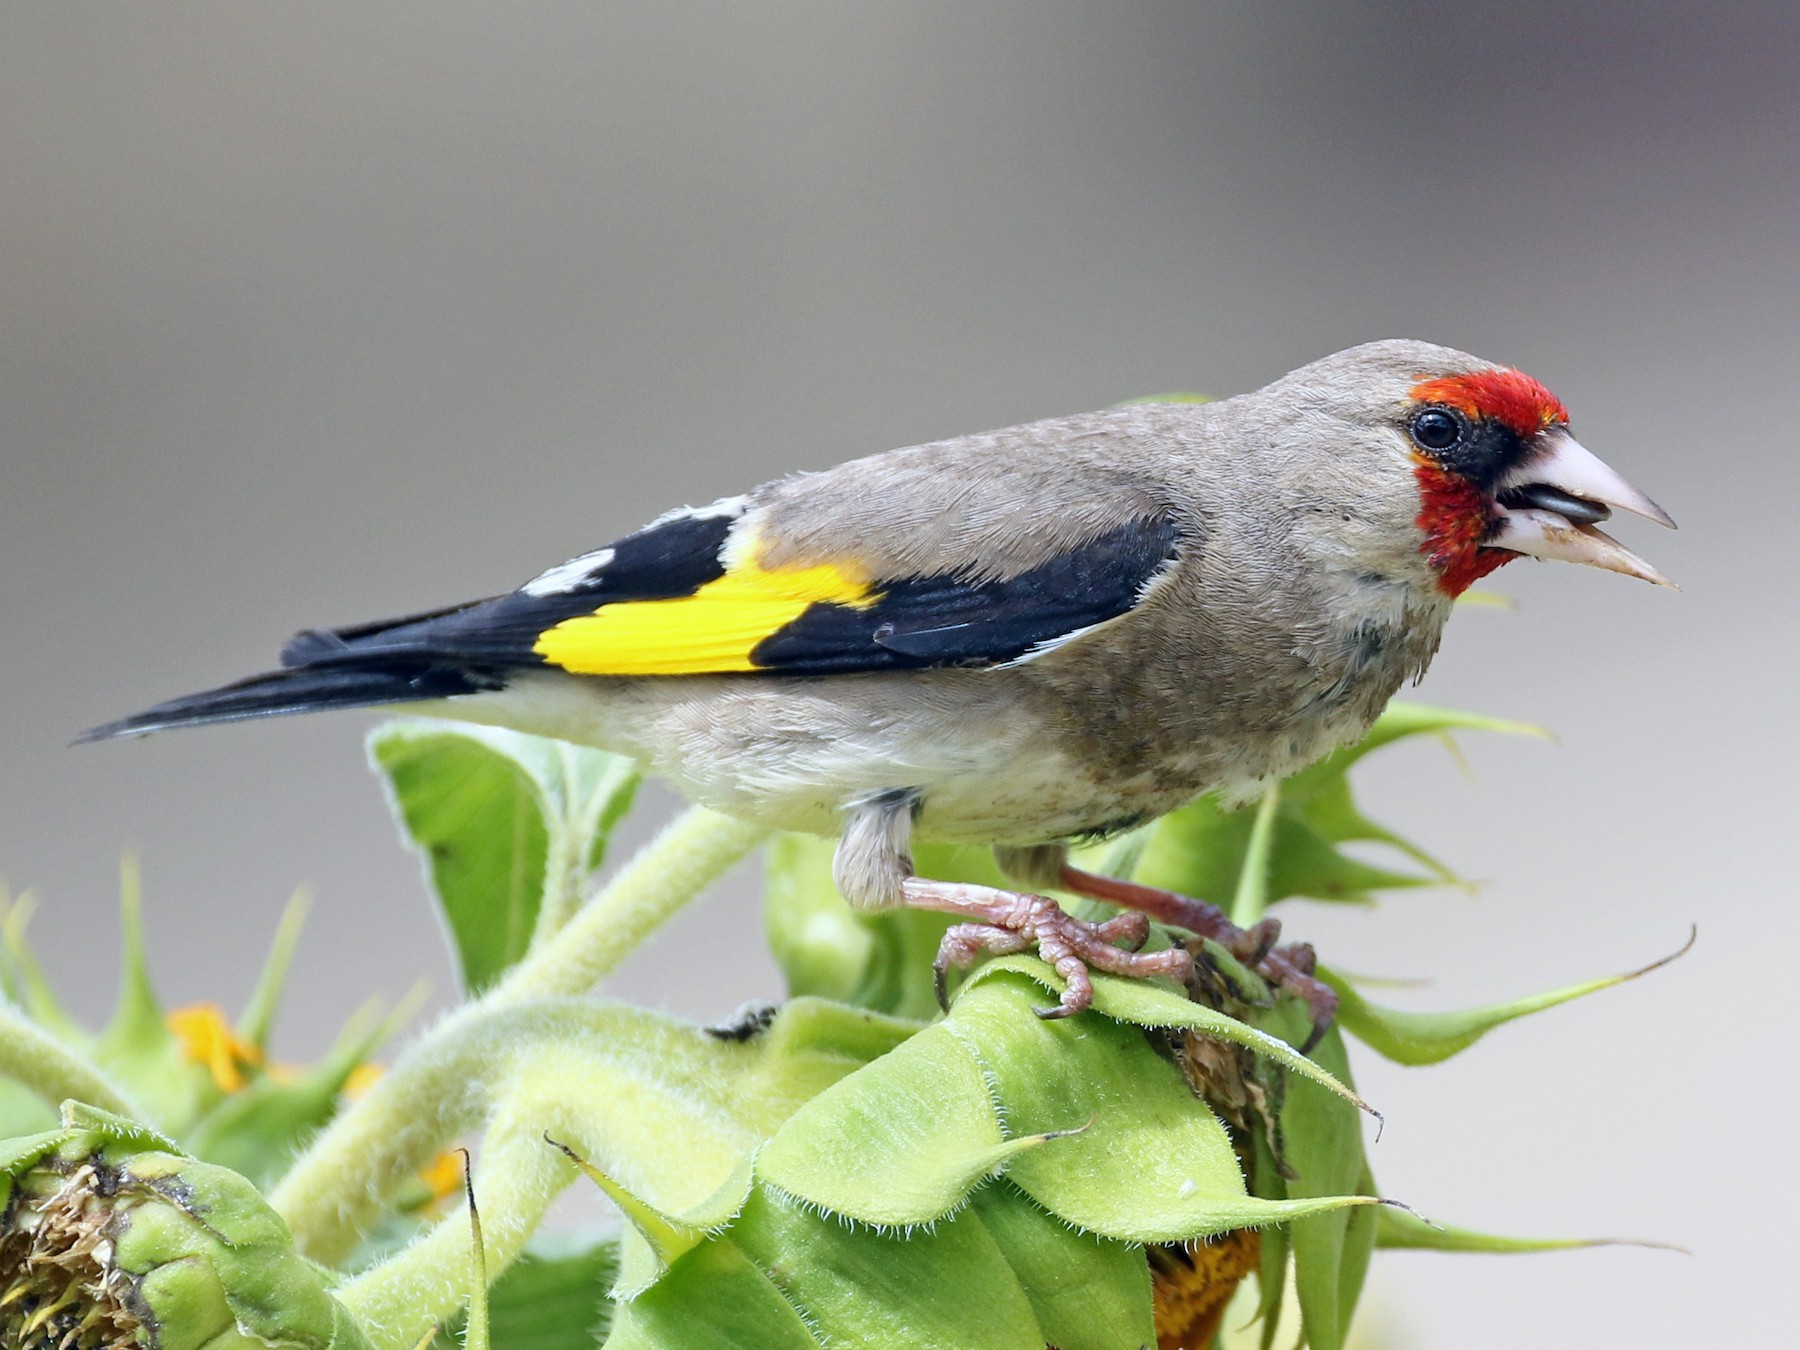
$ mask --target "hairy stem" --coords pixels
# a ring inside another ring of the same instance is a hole
[[[344,1285],[337,1294],[377,1350],[406,1350],[469,1299],[470,1227],[467,1214],[457,1209],[398,1254]],[[511,1109],[488,1132],[473,1185],[481,1205],[480,1231],[486,1269],[495,1273],[514,1262],[552,1201],[571,1178],[572,1167],[542,1139],[543,1124],[529,1121]]]
[[[453,1135],[480,1120],[487,1108],[487,1092],[510,1044],[491,1029],[505,1023],[494,1014],[532,1002],[585,994],[650,934],[758,843],[767,831],[694,807],[673,822],[557,933],[527,957],[482,998],[454,1012],[406,1050],[376,1088],[341,1114],[297,1161],[270,1198],[304,1253],[327,1264],[344,1259],[391,1189]]]
[[[58,1040],[6,1004],[0,1002],[0,1075],[17,1081],[55,1106],[70,1097],[107,1111],[137,1119],[143,1118],[116,1087],[99,1071]]]
[[[498,1007],[525,999],[571,996],[589,991],[647,937],[765,838],[769,831],[696,806],[682,814],[630,860],[617,876],[545,945],[527,954],[477,1006]]]
[[[546,1136],[570,1140],[588,1152],[602,1147],[594,1122],[605,1118],[618,1087],[615,1062],[598,1048],[619,1045],[619,1011],[581,999],[523,1006],[490,1015],[462,1039],[455,1058],[467,1067],[479,1061],[492,1066],[483,1089],[493,1106],[473,1187],[481,1207],[480,1229],[486,1272],[490,1279],[516,1260],[554,1198],[575,1178],[575,1170]],[[344,1284],[338,1294],[379,1350],[407,1350],[428,1328],[467,1302],[471,1226],[465,1214],[453,1211],[405,1248]]]
[[[529,950],[539,950],[553,940],[579,909],[583,879],[579,845],[588,842],[573,837],[574,831],[566,828],[552,828],[546,862],[544,891]]]

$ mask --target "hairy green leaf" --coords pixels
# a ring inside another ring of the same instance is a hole
[[[905,1233],[849,1229],[835,1219],[757,1189],[729,1233],[732,1242],[762,1269],[773,1272],[786,1294],[828,1345],[979,1347],[988,1350],[1042,1350],[1044,1342],[1029,1303],[997,1243],[972,1213]]]
[[[1317,1064],[1280,1039],[1227,1014],[1189,1000],[1153,982],[1129,979],[1093,972],[1094,1012],[1144,1028],[1194,1030],[1241,1045],[1296,1073],[1306,1076],[1361,1110],[1374,1114],[1368,1104]],[[1061,984],[1047,965],[1035,957],[1013,956],[990,961],[981,966],[964,986],[967,991],[988,979],[1020,974],[1050,993],[1060,992]],[[1231,959],[1219,950],[1218,957],[1222,963]]]
[[[618,1274],[617,1234],[612,1232],[584,1231],[538,1235],[529,1243],[523,1255],[494,1282],[488,1293],[489,1332],[492,1344],[507,1350],[592,1350],[604,1341],[612,1323],[613,1303],[606,1293]],[[460,1322],[438,1332],[433,1350],[455,1350],[462,1345]]]
[[[1124,1241],[1182,1241],[1361,1200],[1317,1199],[1272,1203],[1249,1196],[1223,1128],[1137,1027],[1095,1013],[1047,1022],[1033,1012],[1042,987],[1010,962],[991,964],[961,992],[948,1018],[820,1095],[791,1117],[758,1157],[757,1176],[784,1194],[849,1220],[890,1227],[933,1222],[959,1207],[983,1178],[1000,1170],[1045,1208],[1072,1226]]]
[[[629,1222],[620,1243],[617,1295],[632,1298],[736,1213],[751,1187],[751,1156],[792,1114],[815,1102],[835,1083],[871,1061],[885,1066],[896,1046],[905,1051],[917,1026],[843,1006],[802,998],[787,1005],[766,1028],[745,1038],[714,1034],[673,1018],[620,1004],[574,1001],[519,1010],[507,1038],[521,1041],[516,1057],[501,1051],[494,1066],[500,1093],[508,1079],[553,1100],[559,1121],[553,1141],[617,1204]]]
[[[1282,1079],[1276,1094],[1284,1161],[1291,1175],[1264,1177],[1256,1190],[1284,1195],[1287,1199],[1373,1192],[1364,1150],[1361,1117],[1343,1101],[1307,1079],[1289,1076]],[[1292,1255],[1295,1286],[1309,1346],[1316,1350],[1340,1350],[1348,1331],[1374,1241],[1376,1217],[1371,1207],[1335,1210],[1297,1220],[1289,1226],[1285,1244]],[[1312,1032],[1303,1007],[1286,1002],[1260,1019],[1264,1026],[1296,1044]],[[1334,1027],[1316,1045],[1312,1056],[1338,1079],[1349,1082],[1350,1070],[1341,1036]]]
[[[730,1241],[710,1241],[686,1255],[666,1277],[641,1296],[617,1309],[605,1350],[747,1350],[822,1350],[823,1343],[774,1280]]]
[[[699,1346],[740,1347],[744,1350],[808,1350],[831,1345],[928,1346],[956,1350],[1039,1350],[1048,1343],[1065,1350],[1137,1350],[1153,1341],[1147,1266],[1141,1249],[1072,1232],[1037,1207],[1009,1182],[999,1179],[977,1193],[973,1204],[936,1223],[897,1232],[851,1225],[758,1187],[733,1225],[678,1260],[664,1279],[618,1310],[609,1350],[685,1350]]]
[[[972,1211],[993,1237],[1026,1294],[1046,1342],[1062,1350],[1138,1350],[1156,1340],[1151,1310],[1149,1270],[1141,1247],[1090,1235],[1071,1235],[1062,1222],[1002,1180],[975,1193]]]
[[[505,730],[403,720],[377,728],[368,741],[370,759],[388,786],[393,806],[410,843],[423,855],[429,880],[451,934],[465,989],[479,992],[525,954],[542,927],[558,927],[575,908],[584,876],[601,858],[611,830],[629,803],[638,778],[628,762],[617,756]]]
[[[1004,1134],[979,1064],[956,1036],[942,1024],[930,1028],[802,1106],[757,1156],[757,1177],[777,1190],[834,1213],[875,1225],[904,1226],[933,1222],[961,1205],[974,1187],[1020,1148]]]

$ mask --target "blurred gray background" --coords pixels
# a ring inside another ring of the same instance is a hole
[[[110,1006],[119,851],[140,851],[163,993],[239,1006],[283,901],[298,882],[318,897],[281,1042],[291,1057],[316,1054],[353,1003],[451,977],[442,941],[359,748],[369,719],[350,714],[67,750],[82,727],[265,666],[290,630],[406,611],[505,589],[678,503],[707,500],[794,467],[1176,388],[1238,392],[1345,344],[1403,334],[1454,344],[1537,373],[1573,407],[1577,434],[1681,520],[1676,536],[1627,519],[1619,531],[1685,586],[1680,596],[1591,570],[1518,563],[1489,582],[1520,609],[1461,614],[1422,696],[1552,726],[1561,745],[1466,738],[1472,782],[1434,745],[1394,751],[1361,775],[1365,802],[1485,886],[1406,894],[1368,912],[1294,906],[1287,919],[1346,969],[1435,980],[1386,1000],[1451,1007],[1552,987],[1666,954],[1699,922],[1697,950],[1656,977],[1498,1033],[1468,1056],[1428,1072],[1360,1064],[1389,1128],[1373,1154],[1383,1190],[1443,1219],[1509,1232],[1657,1237],[1691,1245],[1693,1257],[1620,1249],[1515,1259],[1400,1254],[1377,1261],[1371,1299],[1392,1346],[1775,1345],[1790,1329],[1791,1085],[1796,608],[1793,594],[1800,12],[1794,6],[1034,4],[13,4],[0,11],[0,744],[0,871],[44,902],[34,930],[56,976],[89,1017]],[[707,1018],[777,989],[745,877],[643,952],[614,990]]]

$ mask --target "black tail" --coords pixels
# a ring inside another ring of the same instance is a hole
[[[135,715],[88,730],[77,738],[77,744],[140,735],[167,729],[322,710],[388,705],[490,691],[505,686],[499,673],[435,661],[397,659],[378,663],[329,664],[281,670],[259,675],[213,690],[172,699]]]

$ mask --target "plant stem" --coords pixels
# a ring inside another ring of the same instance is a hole
[[[386,1193],[457,1132],[477,1122],[487,1108],[486,1089],[509,1043],[493,1035],[494,1013],[525,1003],[584,994],[658,927],[762,840],[766,831],[701,808],[691,808],[636,854],[609,884],[541,948],[535,950],[482,998],[457,1010],[409,1047],[370,1093],[344,1111],[299,1158],[270,1198],[305,1254],[328,1263],[343,1259],[354,1245],[361,1224],[377,1212]],[[510,1260],[504,1247],[490,1244],[499,1270]]]
[[[458,1211],[447,1217],[398,1254],[344,1285],[337,1293],[376,1350],[408,1350],[440,1319],[463,1304],[468,1294],[470,1228],[466,1215]],[[543,1124],[529,1121],[512,1108],[487,1131],[475,1184],[482,1198],[481,1239],[488,1272],[503,1270],[517,1258],[554,1198],[570,1180],[572,1168],[542,1137]]]
[[[1258,803],[1247,845],[1244,861],[1229,913],[1232,922],[1241,928],[1249,928],[1261,920],[1267,908],[1274,830],[1281,794],[1280,782],[1270,785]]]
[[[589,991],[652,933],[765,838],[769,831],[696,806],[685,812],[631,859],[616,877],[543,946],[531,952],[474,1006],[493,1008],[526,999],[573,996]]]
[[[71,1098],[113,1113],[137,1119],[143,1118],[116,1087],[72,1050],[9,1006],[0,1002],[0,1077],[12,1078],[54,1105]]]
[[[539,950],[549,943],[579,909],[583,875],[578,845],[588,841],[574,839],[572,830],[565,821],[561,827],[551,829],[545,871],[544,890],[529,950]]]
[[[617,1065],[600,1047],[618,1047],[620,1010],[584,999],[509,1008],[470,1023],[441,1050],[441,1067],[466,1076],[465,1115],[491,1113],[473,1186],[481,1198],[480,1239],[489,1278],[514,1262],[554,1199],[576,1174],[547,1136],[570,1140],[586,1151],[605,1142],[594,1133],[618,1090]],[[405,1248],[346,1283],[338,1293],[378,1350],[408,1350],[431,1325],[467,1301],[470,1225],[463,1214],[452,1212]],[[403,1153],[389,1144],[385,1160],[363,1160],[369,1177]],[[403,1113],[411,1103],[391,1097],[380,1104],[389,1118]]]

